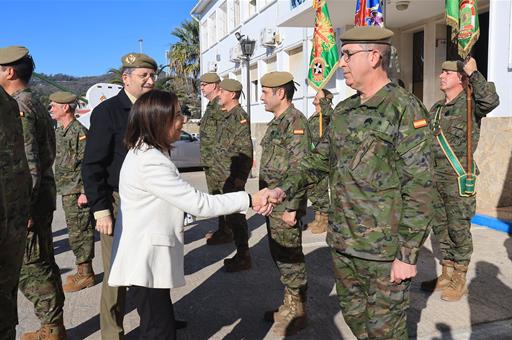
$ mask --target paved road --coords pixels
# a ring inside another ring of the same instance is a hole
[[[270,329],[271,325],[262,320],[263,311],[278,307],[283,291],[277,272],[270,258],[263,217],[250,213],[248,217],[251,234],[250,243],[254,266],[250,271],[239,273],[225,273],[222,269],[222,259],[235,253],[234,245],[206,246],[203,236],[206,232],[215,228],[216,219],[201,220],[186,227],[185,240],[185,272],[187,276],[187,286],[172,291],[176,314],[189,322],[188,329],[178,331],[179,339],[276,339]],[[409,316],[409,330],[412,338],[425,339],[512,339],[512,238],[505,234],[475,225],[472,230],[475,246],[475,251],[468,275],[470,294],[459,302],[442,302],[438,292],[431,295],[419,291],[419,281],[432,278],[441,270],[437,263],[438,252],[429,239],[421,251],[418,276],[413,283]],[[313,235],[307,231],[302,235],[309,279],[309,294],[308,301],[309,327],[293,339],[354,339],[338,308],[328,248],[324,242],[325,235]],[[66,294],[65,319],[69,339],[100,339],[98,310],[101,284],[80,292]],[[60,206],[54,217],[53,230],[56,258],[64,278],[74,268],[74,258],[70,249],[62,210]],[[39,325],[31,304],[19,293],[19,315],[18,338],[24,331],[36,329]],[[137,339],[138,316],[128,294],[125,324],[128,339]],[[201,191],[206,189],[204,174],[200,172],[189,172],[182,175]],[[98,279],[102,280],[102,271],[99,242],[96,242],[96,257],[93,263]],[[250,192],[256,189],[256,180],[250,180],[247,187]]]

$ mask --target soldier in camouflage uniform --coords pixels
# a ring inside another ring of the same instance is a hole
[[[68,276],[63,287],[65,292],[75,292],[94,285],[94,274],[91,261],[94,257],[94,228],[90,217],[80,171],[85,149],[87,129],[76,120],[74,114],[77,104],[77,96],[71,93],[60,91],[50,95],[52,117],[61,125],[56,129],[57,150],[55,166],[55,174],[58,194],[62,195],[62,202],[69,234],[69,242],[76,259],[77,273]]]
[[[441,299],[448,301],[458,301],[467,293],[466,280],[466,274],[473,248],[470,229],[471,225],[471,218],[475,215],[476,201],[474,194],[462,196],[459,191],[458,176],[437,140],[434,141],[435,171],[437,188],[441,196],[441,204],[437,209],[441,219],[433,228],[434,233],[439,241],[442,255],[442,274],[436,279],[422,283],[422,288],[426,290],[442,290]],[[472,57],[465,65],[456,61],[447,61],[442,64],[442,72],[440,76],[440,89],[445,93],[445,98],[434,104],[430,111],[431,119],[431,127],[436,135],[443,133],[457,158],[466,170],[467,164],[466,134],[467,129],[466,114],[467,110],[465,86],[469,83],[473,92],[473,110],[474,116],[473,135],[473,151],[477,148],[479,136],[479,127],[477,123],[490,112],[499,105],[499,100],[494,84],[487,81],[477,69],[476,61]]]
[[[313,103],[315,107],[315,112],[308,120],[308,124],[313,145],[316,146],[320,141],[329,124],[333,109],[332,108],[332,104],[333,96],[331,92],[325,89],[321,89],[314,98]],[[315,234],[327,231],[329,202],[328,185],[328,178],[327,176],[316,186],[308,191],[308,198],[311,202],[315,213],[314,221],[308,224],[308,230]],[[320,114],[322,118],[322,126],[320,132]]]
[[[243,191],[252,166],[253,152],[249,117],[239,104],[239,99],[242,92],[242,85],[237,80],[225,79],[220,84],[219,104],[222,109],[223,118],[218,120],[218,128],[216,132],[215,140],[217,147],[212,151],[216,162],[210,170],[213,177],[222,180],[222,193]],[[231,228],[237,250],[236,256],[224,260],[224,267],[227,272],[235,272],[250,269],[251,265],[248,242],[248,228],[245,214],[232,214],[225,217],[226,224]]]
[[[220,85],[220,77],[215,73],[212,72],[201,75],[200,80],[201,92],[209,101],[200,123],[200,155],[201,163],[204,168],[209,194],[221,194],[224,182],[223,178],[216,175],[219,171],[214,171],[214,167],[223,167],[215,157],[215,153],[218,147],[217,140],[218,134],[222,132],[222,127],[219,127],[219,123],[223,118],[224,115],[219,104]],[[219,216],[218,221],[218,230],[214,232],[210,231],[205,236],[208,245],[214,245],[233,242],[233,234],[226,221],[225,216]]]
[[[356,27],[345,32],[341,37],[343,43],[340,65],[344,72],[346,84],[358,92],[337,105],[325,136],[310,155],[304,158],[299,166],[291,168],[281,186],[288,195],[296,195],[329,176],[332,203],[330,210],[327,241],[332,253],[338,298],[344,318],[357,339],[407,339],[406,315],[409,304],[410,279],[416,275],[416,264],[420,248],[428,234],[432,220],[435,193],[432,158],[432,134],[428,128],[427,113],[421,102],[413,95],[390,81],[387,74],[392,31],[378,27]]]
[[[27,222],[29,217],[31,186],[31,178],[26,159],[24,148],[23,133],[19,116],[19,110],[16,101],[11,97],[0,86],[0,218],[0,333],[0,340],[14,340],[16,334],[15,327],[18,322],[17,315],[17,291],[27,233]]]
[[[301,217],[305,216],[307,200],[306,193],[296,195],[289,195],[282,205],[276,207],[266,220],[271,255],[280,273],[281,281],[285,287],[283,304],[275,311],[265,313],[265,319],[274,321],[273,332],[278,335],[293,335],[306,326],[307,277],[302,242]],[[295,90],[295,86],[292,75],[287,72],[272,72],[265,74],[261,79],[262,93],[261,99],[265,106],[265,110],[273,113],[274,117],[268,124],[267,130],[261,142],[262,150],[259,183],[260,189],[267,188],[273,188],[282,180],[283,176],[288,170],[297,166],[302,158],[308,154],[311,148],[311,141],[306,117],[291,104]]]
[[[29,167],[32,177],[33,188],[30,212],[29,228],[23,263],[21,270],[19,286],[24,295],[34,304],[36,314],[40,320],[42,325],[39,331],[26,333],[22,336],[22,340],[35,339],[65,339],[66,335],[63,323],[63,314],[64,296],[59,268],[55,262],[54,255],[51,225],[56,204],[56,188],[52,167],[55,157],[55,136],[50,116],[40,102],[35,98],[27,86],[35,66],[33,61],[26,48],[18,46],[12,46],[0,49],[0,84],[18,103],[24,136],[25,150]]]

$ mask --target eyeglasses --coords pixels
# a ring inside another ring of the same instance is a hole
[[[136,73],[131,73],[136,76],[143,81],[147,81],[150,77],[153,81],[156,81],[158,79],[158,75],[154,73],[144,73],[140,74]]]
[[[342,57],[344,61],[348,63],[349,62],[351,57],[356,54],[363,52],[370,52],[374,50],[372,49],[362,49],[364,50],[360,50],[352,52],[348,51],[343,51],[342,49],[341,55],[341,59]]]

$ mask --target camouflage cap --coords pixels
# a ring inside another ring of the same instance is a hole
[[[214,72],[210,72],[203,74],[200,78],[200,82],[207,83],[217,83],[221,81],[219,76]]]
[[[271,72],[264,74],[260,80],[261,86],[264,87],[273,88],[281,86],[290,82],[293,81],[293,76],[292,74],[288,72],[284,72],[274,71],[275,72]]]
[[[463,69],[464,66],[462,62],[460,61],[444,61],[441,66],[442,70],[460,72],[464,72]]]
[[[26,47],[20,46],[9,46],[4,48],[0,48],[0,65],[4,65],[12,63],[21,59],[26,56],[29,52],[29,51]]]
[[[145,54],[139,53],[131,53],[124,55],[121,59],[123,69],[124,68],[149,68],[157,71],[157,65],[156,61],[152,58]]]
[[[225,79],[221,81],[219,85],[220,87],[221,88],[227,91],[234,92],[238,92],[242,91],[243,88],[241,83],[239,81],[232,79]]]
[[[384,44],[391,45],[390,39],[394,34],[391,30],[384,28],[373,26],[357,26],[353,28],[348,30],[341,35],[340,40],[342,41],[342,45],[348,44],[359,43],[363,43]]]
[[[73,103],[77,100],[77,96],[74,94],[70,92],[62,91],[52,93],[49,97],[49,99],[54,102],[61,104],[68,104]]]

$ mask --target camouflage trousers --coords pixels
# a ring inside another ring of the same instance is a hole
[[[409,306],[409,295],[410,279],[399,284],[390,283],[390,271],[392,262],[384,262],[361,259],[342,254],[332,249],[332,256],[333,260],[337,294],[344,319],[354,334],[359,339],[408,339],[406,321],[406,313]]]
[[[27,299],[33,303],[36,315],[42,324],[46,324],[62,322],[63,318],[64,293],[63,292],[59,268],[55,262],[52,235],[51,225],[53,217],[53,211],[45,216],[33,216],[33,228],[28,234],[20,276],[19,287]]]
[[[18,323],[17,312],[17,293],[20,274],[20,270],[22,265],[27,233],[27,224],[22,218],[18,218],[22,223],[15,228],[9,228],[13,223],[2,224],[0,230],[0,325],[0,340],[15,339],[16,334],[15,327]]]
[[[316,212],[328,213],[329,205],[330,204],[328,190],[329,190],[328,185],[328,177],[325,177],[316,185],[309,190],[308,189],[307,196],[311,202],[314,210]]]
[[[232,215],[219,216],[219,231],[227,233],[233,233],[234,242],[238,250],[244,250],[248,249],[248,227],[246,217],[244,214],[230,214]],[[245,190],[245,181],[235,181],[234,178],[230,177],[226,179],[221,175],[217,175],[215,169],[208,169],[205,173],[210,194],[220,194],[241,191]]]
[[[443,258],[461,264],[468,265],[473,251],[472,235],[470,230],[471,226],[471,218],[474,216],[476,208],[476,196],[464,197],[460,196],[456,177],[445,172],[454,170],[450,168],[442,172],[436,170],[436,185],[442,201],[437,206],[436,213],[439,217],[432,230],[440,244],[440,248]]]
[[[79,207],[77,204],[77,200],[80,194],[62,195],[62,203],[65,214],[69,237],[69,244],[76,258],[75,262],[77,265],[87,262],[91,262],[94,257],[94,227],[90,216],[88,207]]]
[[[305,294],[307,289],[307,277],[304,254],[302,247],[302,229],[300,225],[300,215],[297,213],[297,224],[292,227],[288,226],[281,218],[283,212],[272,212],[266,219],[266,223],[268,235],[270,251],[272,258],[280,273],[280,279],[284,286],[294,295]]]

